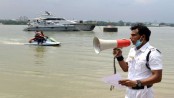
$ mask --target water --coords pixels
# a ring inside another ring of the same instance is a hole
[[[116,89],[113,91],[109,91],[110,85],[104,83],[100,80],[104,77],[113,74],[113,62],[112,49],[107,50],[103,51],[98,55],[94,53],[92,41],[94,36],[104,39],[110,39],[129,38],[130,31],[128,27],[118,27],[118,33],[102,33],[102,27],[96,27],[94,31],[88,32],[83,31],[77,32],[44,32],[46,36],[50,36],[63,43],[58,47],[50,47],[34,46],[22,45],[35,35],[33,32],[26,32],[21,30],[26,26],[0,25],[0,78],[0,98],[123,98],[125,91]],[[151,44],[158,48],[162,52],[163,56],[164,69],[163,74],[163,79],[161,83],[154,85],[155,98],[172,98],[174,94],[172,90],[174,89],[173,72],[174,68],[172,60],[173,56],[174,48],[174,38],[173,40],[174,32],[174,28],[170,27],[152,27],[150,28],[153,33],[151,37]],[[121,74],[125,78],[127,77],[127,73],[123,73],[116,62],[117,68],[117,72]],[[130,47],[123,49],[123,55],[126,57]]]

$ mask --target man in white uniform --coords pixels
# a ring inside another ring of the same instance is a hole
[[[113,51],[114,56],[116,57],[118,62],[120,66],[124,72],[128,72],[128,79],[121,80],[118,82],[122,85],[125,85],[127,88],[125,98],[154,98],[153,92],[152,89],[153,84],[156,83],[160,82],[162,79],[162,66],[161,53],[156,49],[149,44],[149,40],[150,38],[151,32],[147,27],[142,24],[136,24],[130,28],[132,32],[131,31],[131,36],[130,38],[132,42],[135,46],[131,48],[127,58],[125,61],[122,55],[122,51],[120,49],[116,49],[116,47]],[[149,57],[148,55],[149,53]]]

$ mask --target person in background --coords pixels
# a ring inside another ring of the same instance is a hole
[[[114,49],[113,50],[113,54],[117,60],[120,66],[124,72],[128,72],[128,79],[124,79],[119,81],[119,84],[123,85],[127,87],[126,92],[125,98],[154,98],[154,96],[152,88],[153,84],[160,82],[161,82],[162,78],[162,68],[163,66],[162,61],[162,57],[160,51],[157,50],[157,49],[150,45],[149,41],[150,39],[151,32],[147,27],[142,24],[136,24],[129,29],[131,29],[131,33],[130,38],[134,46],[130,50],[128,56],[126,60],[125,61],[123,55],[122,57],[122,52],[121,50],[116,48]],[[147,60],[148,57],[148,62]],[[148,55],[149,53],[149,57]]]

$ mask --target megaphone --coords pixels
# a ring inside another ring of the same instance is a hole
[[[96,53],[99,54],[100,52],[101,51],[106,49],[115,48],[119,48],[128,47],[131,43],[132,42],[128,39],[125,39],[111,40],[98,39],[97,37],[94,37],[93,42],[93,46]]]

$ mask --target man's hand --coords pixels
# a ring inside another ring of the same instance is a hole
[[[121,49],[117,48],[115,48],[114,47],[113,52],[114,57],[117,57],[122,56],[122,52]]]
[[[135,81],[130,80],[128,79],[124,79],[126,80],[121,80],[120,79],[119,84],[129,87],[136,87],[137,82]]]

